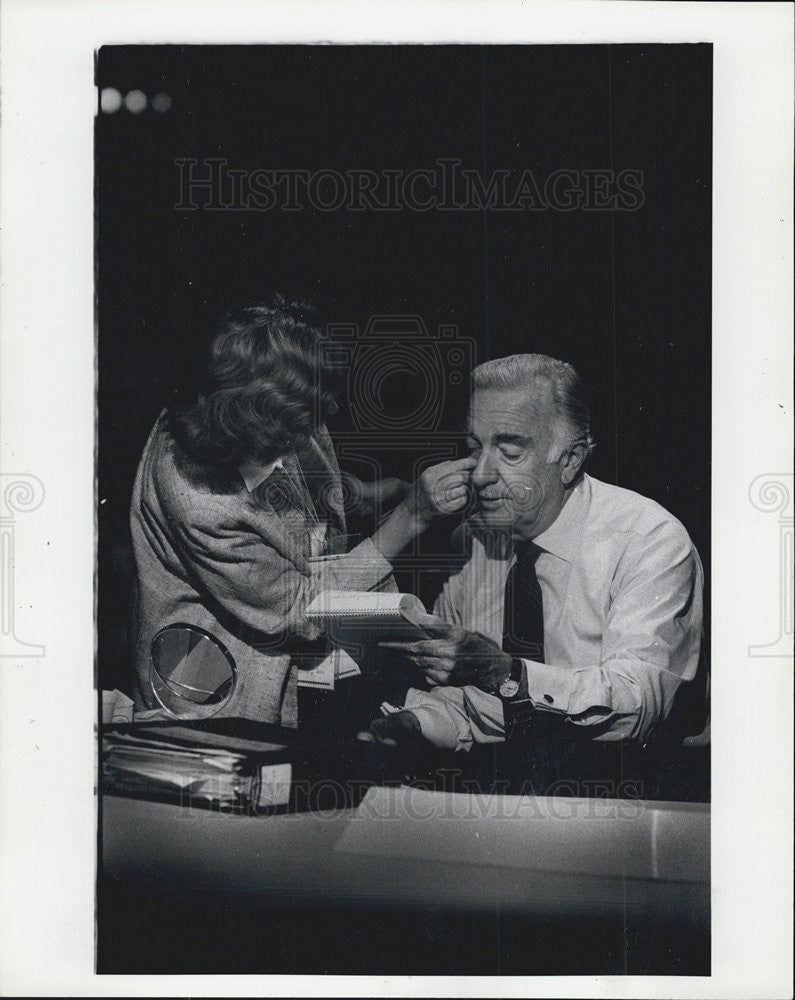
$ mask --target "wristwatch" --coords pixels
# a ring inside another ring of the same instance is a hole
[[[531,737],[535,727],[535,717],[536,713],[534,704],[525,692],[524,697],[519,697],[525,670],[525,664],[521,658],[513,657],[510,675],[499,685],[499,694],[503,704],[505,735],[505,740],[524,739]]]
[[[512,660],[511,671],[508,677],[502,681],[498,689],[500,697],[505,701],[511,701],[516,698],[519,693],[524,669],[524,664],[521,658],[513,656]]]

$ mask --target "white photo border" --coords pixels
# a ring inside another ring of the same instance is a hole
[[[493,0],[487,4],[446,0],[387,3],[225,0],[223,4],[185,0],[2,0],[1,279],[2,469],[39,480],[46,496],[34,511],[36,482],[15,538],[14,605],[18,635],[44,647],[43,655],[0,658],[0,710],[2,714],[0,980],[5,995],[191,996],[329,995],[768,998],[792,995],[792,657],[749,657],[749,648],[774,638],[781,601],[779,522],[749,498],[750,484],[762,475],[785,480],[792,470],[792,235],[793,7],[776,3],[673,3]],[[94,53],[102,44],[340,42],[603,43],[710,42],[714,45],[713,417],[712,478],[712,674],[713,968],[711,977],[539,977],[499,978],[240,976],[98,976],[94,974],[94,893],[96,833],[93,665],[95,392],[93,254],[93,191]]]

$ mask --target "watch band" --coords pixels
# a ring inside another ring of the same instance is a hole
[[[506,740],[528,735],[534,725],[535,708],[533,703],[527,695],[518,698],[525,669],[524,661],[518,657],[513,657],[511,671],[509,676],[500,687],[500,696],[503,703],[503,709]]]
[[[513,739],[529,737],[534,729],[536,716],[536,710],[530,698],[504,702],[503,708],[504,714],[505,740],[509,741]]]

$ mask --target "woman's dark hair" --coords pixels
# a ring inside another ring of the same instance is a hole
[[[235,304],[223,314],[192,386],[173,400],[167,409],[168,427],[186,459],[211,477],[231,476],[244,460],[270,462],[309,437],[332,410],[339,381],[338,370],[329,367],[321,342],[322,328],[315,307],[307,302],[289,301],[274,291],[260,300]]]

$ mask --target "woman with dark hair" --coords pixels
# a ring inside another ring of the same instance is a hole
[[[394,589],[390,560],[435,517],[463,508],[469,459],[428,469],[374,534],[340,559],[310,563],[313,557],[346,551],[346,530],[340,472],[324,420],[336,410],[337,370],[326,362],[317,314],[307,303],[289,302],[275,293],[263,300],[234,306],[223,315],[191,392],[176,398],[159,417],[145,447],[136,478],[131,505],[131,526],[137,573],[133,628],[135,647],[135,698],[138,709],[156,707],[150,677],[150,647],[156,632],[171,623],[191,624],[217,637],[232,655],[237,669],[237,684],[222,714],[293,726],[297,724],[297,671],[302,643],[317,638],[318,630],[304,619],[305,604],[322,589]]]
[[[337,370],[327,366],[319,344],[319,319],[310,305],[305,303],[288,303],[274,292],[267,300],[236,305],[225,311],[217,328],[193,393],[169,406],[167,423],[180,448],[182,460],[195,465],[195,472],[220,481],[234,479],[241,464],[267,465],[289,451],[294,441],[307,440],[328,415],[336,410]]]

